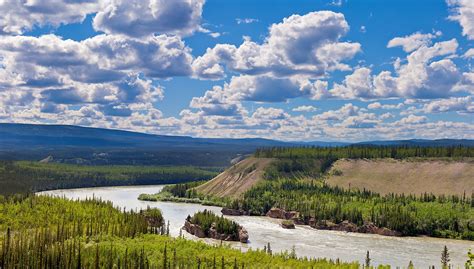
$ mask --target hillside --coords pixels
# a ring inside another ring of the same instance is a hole
[[[354,160],[342,159],[335,162],[329,173],[327,183],[332,186],[339,186],[345,188],[352,187],[350,188],[366,189],[383,194],[391,193],[420,194],[425,192],[436,194],[452,194],[463,195],[464,191],[469,197],[474,190],[474,160],[470,159],[461,161],[431,160],[417,160],[411,159],[405,160],[383,159],[366,160],[362,159]]]
[[[53,162],[62,163],[92,165],[183,165],[227,167],[236,156],[249,154],[261,147],[292,146],[297,144],[267,139],[255,138],[230,139],[222,138],[197,138],[186,136],[174,136],[147,134],[119,130],[62,125],[45,125],[0,123],[0,160],[29,160],[40,161],[50,156]]]
[[[93,165],[182,165],[227,167],[238,156],[250,154],[259,148],[312,146],[321,147],[331,147],[351,145],[352,143],[315,141],[307,142],[297,141],[289,142],[259,138],[243,138],[239,139],[221,138],[197,138],[193,137],[149,134],[119,130],[65,125],[18,124],[14,123],[0,123],[0,160],[30,160],[39,161],[51,156],[50,161],[58,163]],[[364,145],[381,145],[386,146],[400,145],[419,146],[474,145],[474,140],[443,139],[445,140],[408,140],[363,142]]]
[[[196,188],[199,193],[221,197],[229,197],[236,198],[248,190],[263,179],[263,174],[266,167],[274,160],[270,158],[260,158],[250,157],[243,160],[234,165],[217,176],[215,178]]]

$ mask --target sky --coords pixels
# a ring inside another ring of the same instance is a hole
[[[157,134],[203,137],[259,137],[291,141],[358,141],[424,138],[429,139],[452,138],[474,140],[474,0],[260,0],[207,0],[2,0],[0,6],[0,48],[0,122],[77,125],[128,130]]]

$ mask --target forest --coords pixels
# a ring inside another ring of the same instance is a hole
[[[250,250],[245,253],[225,245],[212,245],[188,240],[181,237],[175,238],[168,236],[160,211],[156,209],[137,212],[129,212],[113,207],[112,203],[93,199],[75,201],[45,196],[26,196],[14,195],[0,200],[0,268],[9,268],[273,268],[277,267],[294,268],[359,268],[359,263],[347,263],[322,259],[295,258],[292,254],[287,252],[271,254],[262,250]]]
[[[365,190],[346,190],[336,187],[332,187],[319,180],[297,179],[277,179],[264,181],[244,194],[241,199],[228,203],[228,207],[246,211],[253,215],[265,215],[273,206],[290,211],[299,211],[301,219],[313,218],[317,221],[329,221],[337,223],[347,220],[357,225],[361,225],[365,222],[371,222],[380,227],[385,227],[399,232],[403,235],[426,235],[436,237],[453,238],[469,240],[474,240],[474,194],[466,195],[462,197],[454,196],[437,196],[430,194],[425,194],[420,196],[408,195],[396,195],[392,194],[384,196]]]
[[[211,211],[205,210],[204,211],[196,212],[192,217],[188,215],[187,219],[190,223],[199,225],[204,232],[206,236],[209,236],[209,231],[212,224],[215,224],[216,231],[222,234],[233,235],[238,238],[238,229],[239,225],[235,222],[227,219],[222,216],[218,216]]]
[[[32,192],[41,190],[67,188],[106,186],[141,185],[158,184],[166,184],[206,180],[215,176],[219,170],[218,168],[203,168],[188,166],[144,166],[122,165],[96,166],[77,165],[52,163],[44,163],[25,161],[0,161],[0,195],[6,195],[16,193]]]
[[[274,158],[284,158],[297,159],[304,158],[327,159],[336,159],[345,158],[354,159],[365,158],[369,159],[378,158],[388,158],[403,159],[412,157],[435,158],[452,158],[474,157],[474,147],[464,146],[450,146],[442,147],[436,146],[432,147],[412,146],[382,146],[360,145],[350,145],[352,146],[334,147],[283,147],[261,148],[256,150],[255,157]]]
[[[193,203],[205,205],[216,206],[224,206],[231,200],[228,198],[221,198],[213,196],[200,194],[194,188],[206,182],[207,181],[193,181],[195,182],[180,183],[164,186],[162,190],[158,193],[154,194],[140,194],[138,198],[139,200],[148,201],[178,202],[187,203]]]

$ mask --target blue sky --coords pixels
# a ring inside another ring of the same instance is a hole
[[[8,0],[0,3],[0,10],[9,15],[0,19],[0,122],[68,124],[123,129],[152,133],[209,137],[262,137],[287,140],[359,141],[377,139],[439,138],[474,138],[474,2],[469,0],[429,0],[407,1],[348,0],[334,1],[306,0],[293,1],[141,0],[26,1]]]

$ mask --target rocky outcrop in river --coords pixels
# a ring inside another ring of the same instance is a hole
[[[226,241],[239,241],[242,243],[247,243],[249,237],[246,229],[239,225],[237,234],[224,234],[218,233],[214,222],[211,227],[207,233],[203,230],[201,226],[194,224],[187,220],[186,219],[183,229],[189,233],[194,235],[200,238],[209,238]]]
[[[221,213],[224,215],[236,216],[249,215],[249,212],[247,212],[243,210],[239,209],[223,208],[222,207]]]
[[[401,232],[394,231],[384,227],[377,227],[374,223],[370,222],[365,222],[363,225],[359,226],[347,220],[343,221],[339,223],[335,223],[328,220],[316,220],[313,218],[305,219],[301,218],[299,212],[295,211],[286,211],[280,208],[271,208],[266,215],[271,218],[275,218],[287,220],[291,220],[294,224],[303,225],[308,225],[313,228],[323,230],[329,230],[361,233],[376,234],[387,236],[401,236]],[[282,228],[291,228],[289,224],[284,226],[282,221]]]

